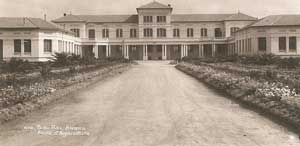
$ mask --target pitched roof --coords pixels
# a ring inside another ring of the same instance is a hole
[[[242,13],[238,13],[236,14],[178,14],[172,15],[172,22],[205,22],[209,21],[213,22],[218,21],[253,21],[258,20],[255,18]]]
[[[97,23],[138,23],[138,15],[66,15],[68,16],[61,17],[57,19],[53,20],[53,22],[85,22],[90,23],[88,22]]]
[[[40,29],[55,30],[66,31],[63,29],[59,26],[55,24],[44,20],[39,18],[18,17],[17,17],[0,17],[0,29],[16,29],[20,28],[33,29]]]
[[[258,19],[251,16],[247,15],[243,13],[239,13],[241,12],[234,14],[233,14],[225,19],[223,20],[228,21],[245,21],[243,20],[249,21],[247,20],[252,21],[253,20],[254,21]]]
[[[270,15],[272,16],[268,16],[259,20],[255,23],[250,26],[250,27],[254,27],[269,26],[300,26],[300,15]]]
[[[165,5],[161,3],[154,1],[153,2],[143,5],[137,8],[138,9],[170,9],[171,7],[167,5]]]

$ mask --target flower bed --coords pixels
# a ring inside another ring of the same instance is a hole
[[[46,98],[48,95],[55,94],[56,91],[64,90],[64,89],[80,83],[88,82],[94,78],[100,77],[104,77],[109,75],[118,73],[124,68],[128,67],[131,64],[127,63],[110,63],[110,64],[94,66],[89,66],[82,69],[75,73],[66,72],[52,73],[49,77],[45,78],[38,76],[25,78],[18,78],[14,85],[11,85],[1,89],[0,92],[0,122],[5,121],[11,119],[17,115],[24,112],[24,110],[31,110],[38,105],[40,106],[49,102],[53,99],[51,98]]]
[[[183,62],[176,66],[176,68],[190,75],[223,92],[227,94],[231,97],[248,105],[250,105],[265,112],[269,113],[295,126],[300,134],[300,99],[297,95],[294,89],[287,86],[280,82],[268,82],[264,80],[258,80],[244,74],[239,74],[218,69],[215,68],[209,65],[202,65],[200,64],[196,65]]]

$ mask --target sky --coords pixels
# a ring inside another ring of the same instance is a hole
[[[61,17],[65,13],[70,14],[86,14],[90,15],[113,14],[136,14],[136,8],[142,5],[152,2],[154,0],[0,0],[0,17],[34,17],[43,18],[45,13],[48,20],[52,20]],[[210,14],[221,13],[234,13],[241,12],[250,15],[254,17],[260,18],[264,17],[268,15],[285,14],[300,14],[300,0],[155,0],[164,4],[170,4],[173,8],[173,13],[177,14],[206,13]]]

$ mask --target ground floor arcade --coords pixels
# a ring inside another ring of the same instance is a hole
[[[85,56],[93,54],[98,59],[110,57],[117,58],[125,58],[133,60],[174,60],[179,59],[184,57],[193,58],[211,57],[218,56],[225,56],[229,54],[228,48],[226,44],[131,44],[125,45],[113,44],[108,45],[86,45],[82,46],[82,55]]]

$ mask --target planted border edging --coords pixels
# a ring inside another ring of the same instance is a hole
[[[88,77],[87,78],[84,82],[75,83],[75,84],[66,87],[62,89],[60,89],[50,94],[36,98],[32,101],[28,101],[21,104],[21,103],[15,105],[8,108],[1,109],[0,112],[0,123],[3,123],[13,119],[17,117],[18,116],[23,116],[27,114],[36,109],[41,108],[41,107],[61,98],[62,97],[64,97],[69,94],[80,89],[87,87],[90,85],[102,80],[116,75],[122,73],[126,71],[130,68],[131,64],[117,64],[119,65],[114,65],[106,68],[102,68],[98,70],[92,72],[86,73]]]
[[[276,102],[272,102],[266,103],[263,99],[263,98],[252,96],[254,95],[248,95],[241,89],[226,89],[225,91],[221,90],[215,85],[214,84],[209,82],[203,78],[201,78],[201,75],[192,69],[181,64],[175,66],[177,69],[193,77],[218,90],[223,93],[225,93],[230,96],[227,97],[235,100],[244,105],[246,105],[258,112],[269,116],[273,119],[285,126],[300,135],[300,113],[299,109],[292,107],[286,103],[278,101]]]

